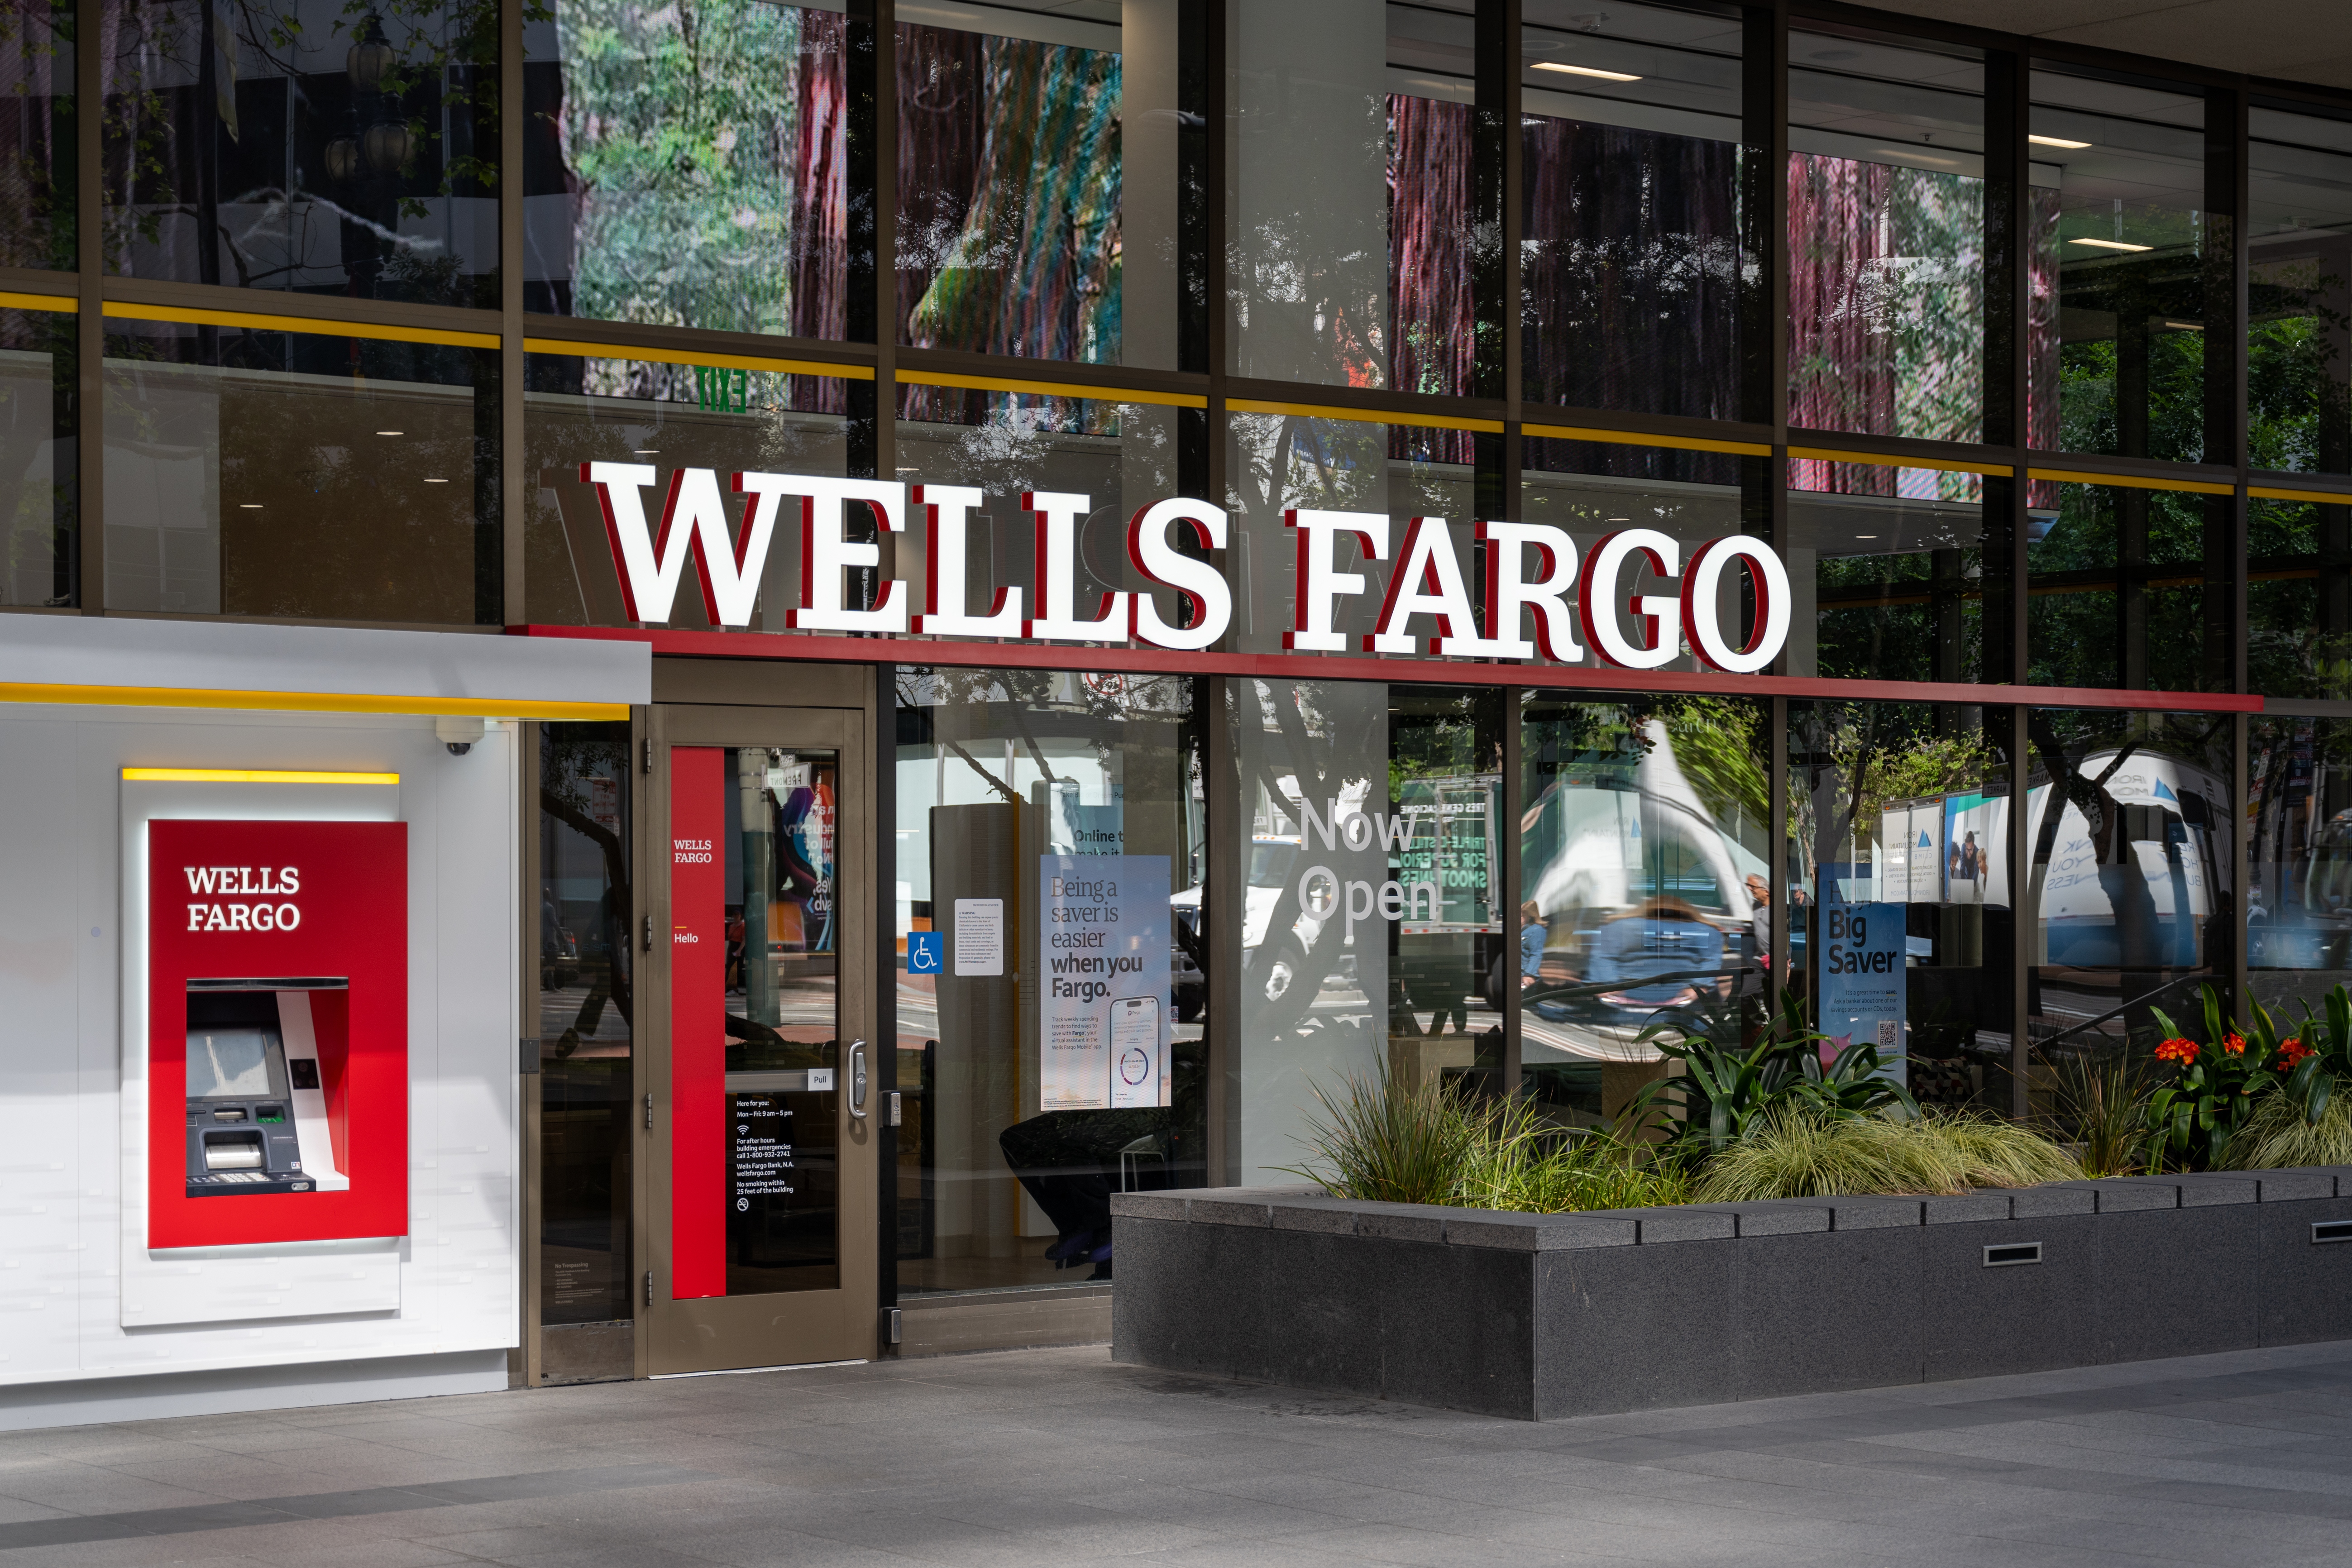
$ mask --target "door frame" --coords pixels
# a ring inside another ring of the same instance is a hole
[[[636,1349],[639,1375],[872,1358],[878,1330],[879,1163],[884,1152],[880,1022],[875,992],[878,955],[866,951],[877,930],[877,831],[871,710],[860,705],[796,707],[664,701],[648,710],[640,744],[637,984],[640,1026],[635,1074],[639,1261]],[[838,1240],[841,1282],[837,1290],[675,1300],[670,1290],[670,958],[668,943],[646,939],[669,928],[670,748],[748,742],[829,748],[839,756],[836,844],[838,1058]],[[848,1041],[864,1039],[868,1079],[864,1117],[852,1114]],[[710,1350],[698,1354],[691,1336]]]

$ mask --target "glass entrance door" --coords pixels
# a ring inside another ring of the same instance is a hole
[[[855,1359],[873,1354],[876,1334],[876,1176],[872,1054],[870,817],[864,715],[854,711],[692,708],[656,710],[654,820],[664,825],[665,896],[650,914],[648,967],[662,972],[661,1031],[646,1111],[654,1153],[650,1371],[665,1373]]]

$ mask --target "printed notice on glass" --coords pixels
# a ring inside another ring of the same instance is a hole
[[[998,899],[959,899],[954,900],[953,973],[956,976],[1002,976],[1004,973],[1003,900]]]
[[[1899,1084],[1906,1082],[1906,906],[1889,902],[1848,902],[1837,893],[1839,883],[1831,874],[1847,868],[1824,864],[1821,883],[1827,894],[1818,912],[1817,994],[1820,1029],[1830,1040],[1825,1051],[1863,1044],[1876,1046],[1885,1076]]]
[[[730,1152],[731,1184],[738,1210],[749,1207],[749,1199],[790,1194],[793,1190],[793,1111],[775,1094],[737,1093],[730,1095],[734,1132]]]
[[[1041,1036],[1041,1110],[1142,1108],[1169,1104],[1168,1050],[1171,1040],[1170,866],[1166,856],[1078,855],[1040,857],[1039,945],[1044,969],[1039,1002]]]

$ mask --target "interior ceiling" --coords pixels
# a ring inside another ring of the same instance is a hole
[[[2352,89],[2352,4],[2345,0],[1874,0],[1876,9],[2313,85]]]

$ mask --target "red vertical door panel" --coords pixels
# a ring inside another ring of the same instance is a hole
[[[671,1066],[670,1074],[672,1296],[677,1300],[726,1295],[726,879],[724,751],[715,747],[674,747],[670,752]]]

